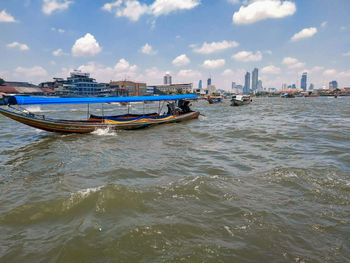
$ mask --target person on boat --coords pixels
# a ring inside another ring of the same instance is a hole
[[[178,108],[180,108],[182,114],[188,113],[191,112],[190,105],[190,101],[181,99],[181,100],[178,101]]]

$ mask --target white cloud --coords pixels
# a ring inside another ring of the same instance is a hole
[[[325,21],[321,23],[321,27],[324,28],[327,26],[328,22],[326,21]]]
[[[187,10],[192,9],[199,5],[200,4],[200,0],[156,0],[150,7],[152,11],[152,12],[155,16],[166,15],[172,12],[179,10]]]
[[[233,16],[233,22],[236,24],[250,24],[262,20],[269,18],[281,18],[292,15],[296,12],[296,4],[290,1],[272,0],[261,0],[259,1],[255,1],[251,2],[248,6],[241,6],[238,12],[235,12]]]
[[[232,4],[239,4],[240,2],[240,0],[228,0],[226,1]]]
[[[101,50],[101,46],[100,48],[99,44],[94,37],[94,36],[89,33],[87,33],[84,37],[77,39],[75,43],[72,48],[72,52],[73,56],[81,56],[83,57],[94,56],[100,52]]]
[[[232,58],[238,61],[247,62],[259,61],[262,60],[262,53],[259,51],[258,51],[254,54],[253,52],[249,51],[242,51],[233,55]]]
[[[122,8],[117,9],[116,14],[119,17],[125,17],[133,21],[137,21],[141,15],[142,15],[148,12],[148,6],[137,1],[131,0],[127,0]]]
[[[143,4],[136,0],[118,0],[115,2],[107,3],[101,8],[108,12],[115,12],[117,17],[125,17],[133,21],[137,21],[141,16],[145,14],[149,14],[153,15],[157,17],[161,15],[167,15],[172,12],[179,10],[188,10],[193,8],[200,4],[200,0],[155,0],[151,5]],[[155,25],[152,23],[153,27]]]
[[[64,10],[68,8],[70,4],[74,3],[73,2],[68,0],[43,0],[42,12],[49,16],[51,14],[57,10],[59,11]]]
[[[62,29],[58,29],[59,34],[60,33],[64,33],[66,31]]]
[[[231,69],[227,69],[225,70],[220,74],[223,76],[229,76],[234,74],[234,73]]]
[[[291,41],[295,41],[306,38],[309,38],[316,34],[318,30],[314,27],[309,27],[311,28],[307,28],[303,29],[299,32],[294,35],[291,39]]]
[[[39,82],[42,81],[44,81],[48,74],[46,70],[40,66],[35,66],[31,68],[18,67],[15,69],[13,73],[14,77],[20,80],[30,81],[31,82],[35,80]]]
[[[54,51],[53,52],[52,54],[55,56],[60,56],[64,54],[62,49],[60,48]]]
[[[346,29],[346,27],[345,26],[341,26],[340,29],[341,31],[345,31]]]
[[[201,73],[198,71],[190,69],[183,69],[185,70],[180,70],[177,75],[179,77],[185,79],[196,79],[201,77]]]
[[[262,68],[261,72],[265,74],[280,74],[281,70],[280,68],[273,65],[268,65],[270,66],[267,66],[263,68]]]
[[[209,69],[213,69],[221,67],[225,65],[225,59],[218,59],[216,60],[205,60],[202,65],[202,67]]]
[[[293,69],[305,67],[305,63],[304,62],[300,62],[298,59],[291,57],[285,57],[284,59],[283,57],[282,64],[286,65],[289,69]]]
[[[173,65],[178,66],[182,66],[186,65],[190,63],[190,59],[185,55],[187,54],[183,54],[175,58],[172,62]]]
[[[130,65],[128,61],[123,58],[121,59],[120,59],[118,63],[114,66],[114,69],[118,72],[135,72],[137,70],[137,66],[135,65]]]
[[[329,76],[333,76],[337,74],[337,71],[334,69],[326,69],[323,73],[323,75]]]
[[[1,11],[0,14],[0,22],[5,22],[9,23],[13,22],[17,22],[13,16],[7,13],[5,9]]]
[[[231,48],[236,47],[240,44],[235,41],[229,41],[223,40],[225,41],[218,42],[214,42],[210,43],[204,42],[200,48],[193,48],[193,51],[197,53],[204,54],[209,54],[227,49]],[[193,45],[192,47],[194,47]]]
[[[350,56],[350,52],[346,52],[348,53],[344,53],[343,56]]]
[[[148,55],[153,55],[157,53],[155,50],[153,50],[152,46],[147,43],[141,48],[141,52]]]
[[[23,44],[18,42],[15,42],[8,44],[7,47],[12,48],[17,48],[22,51],[26,51],[30,49],[29,48],[26,44]]]
[[[105,5],[101,8],[104,10],[108,12],[112,12],[112,10],[114,7],[118,7],[122,4],[122,0],[118,0],[115,2],[103,4]]]

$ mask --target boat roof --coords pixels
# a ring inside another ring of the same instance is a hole
[[[59,104],[85,104],[100,103],[123,102],[133,102],[156,101],[165,101],[185,99],[196,99],[198,95],[192,94],[188,94],[184,95],[173,95],[151,96],[146,96],[124,97],[63,97],[65,98],[59,97],[43,97],[21,96],[12,96],[8,97],[8,103],[11,105],[36,105]]]

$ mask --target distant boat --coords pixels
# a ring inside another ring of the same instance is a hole
[[[231,102],[231,106],[240,106],[250,104],[250,103],[252,100],[250,96],[248,95],[236,95],[232,97]]]
[[[209,102],[209,104],[221,103],[223,98],[222,98],[221,94],[220,96],[209,96],[205,99]]]
[[[282,95],[281,93],[281,98],[294,98],[296,97],[292,94],[287,93],[283,93]]]
[[[125,130],[138,129],[166,123],[175,123],[198,118],[199,112],[190,110],[190,101],[187,99],[194,99],[198,97],[192,93],[188,95],[147,96],[141,97],[90,97],[68,98],[46,97],[13,96],[8,97],[7,104],[10,109],[0,108],[0,114],[29,126],[51,132],[72,133],[90,133],[98,129],[110,129],[117,130],[121,129]],[[128,114],[112,116],[101,115],[103,116],[89,115],[87,120],[70,120],[54,119],[48,118],[43,115],[38,115],[28,111],[20,107],[15,107],[11,105],[40,105],[59,104],[63,105],[68,104],[84,104],[99,103],[124,102],[128,103],[133,102],[143,102],[146,101],[159,101],[158,112],[147,114]],[[163,106],[167,101],[168,112],[161,114],[162,109],[161,102]]]

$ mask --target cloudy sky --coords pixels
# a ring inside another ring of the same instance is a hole
[[[229,89],[232,81],[242,84],[245,72],[257,67],[264,86],[278,88],[284,83],[300,85],[301,72],[308,71],[309,83],[313,82],[317,88],[334,79],[338,81],[341,87],[350,85],[350,21],[349,16],[350,0],[172,0],[13,0],[9,1],[1,0],[0,6],[0,77],[9,80],[26,81],[36,83],[49,80],[53,77],[67,77],[71,70],[76,69],[91,73],[94,78],[101,82],[124,79],[147,82],[147,84],[161,84],[163,75],[169,70],[175,83],[193,82],[196,87],[200,78],[205,82],[210,75],[217,88]]]

